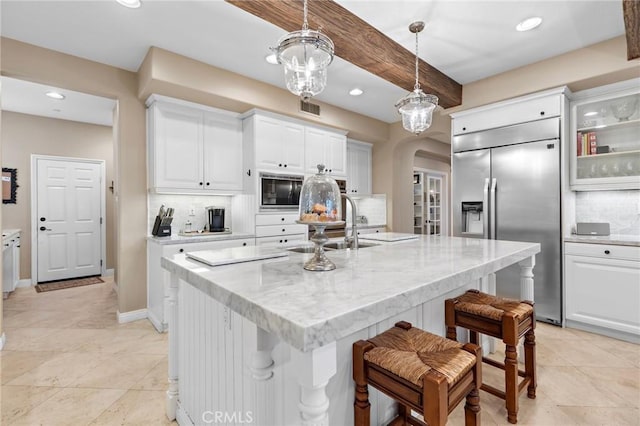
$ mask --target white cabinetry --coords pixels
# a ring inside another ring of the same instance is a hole
[[[349,140],[347,142],[347,193],[354,195],[370,195],[372,192],[372,168],[371,164],[372,160],[372,144]]]
[[[298,213],[287,213],[283,214],[257,214],[255,223],[256,245],[261,246],[280,246],[282,247],[302,242],[307,241],[307,234],[308,226],[295,223],[298,218]]]
[[[357,228],[357,234],[360,235],[370,234],[377,233],[382,233],[386,232],[386,227],[382,226],[383,227],[365,228]],[[350,235],[350,230],[351,229],[347,230],[347,235]]]
[[[3,238],[3,245],[2,249],[3,259],[2,271],[3,285],[3,293],[8,293],[14,291],[17,286],[19,280],[20,264],[20,231],[12,231],[5,234],[7,236]]]
[[[169,285],[169,272],[161,267],[161,257],[170,257],[179,253],[202,250],[212,250],[235,247],[250,246],[254,246],[254,238],[229,239],[220,241],[198,242],[197,237],[190,237],[194,240],[190,240],[177,244],[162,244],[153,240],[149,240],[147,246],[147,314],[150,321],[159,332],[167,331],[166,313],[168,309]]]
[[[187,102],[154,95],[147,100],[148,160],[150,190],[161,193],[185,193],[196,194],[219,193],[236,193],[242,191],[242,126],[237,114]]]
[[[463,112],[455,115],[452,125],[452,130],[454,135],[470,133],[500,127],[517,123],[522,123],[551,117],[560,116],[562,110],[561,99],[556,92],[552,94],[548,91],[529,97],[527,102],[514,102],[509,100],[493,104],[490,108],[467,115]]]
[[[313,127],[305,127],[305,173],[309,174],[313,174],[317,173],[317,164],[324,164],[327,173],[336,176],[345,176],[347,172],[346,147],[346,135],[325,130]]]
[[[260,169],[291,173],[304,173],[304,126],[268,116],[254,114],[244,120],[245,146],[255,153],[255,168]]]
[[[640,79],[632,80],[575,93],[571,105],[571,128],[570,169],[571,175],[570,182],[572,190],[627,189],[640,189]]]
[[[566,242],[565,249],[566,325],[629,340],[640,340],[640,247],[595,244],[573,243]]]

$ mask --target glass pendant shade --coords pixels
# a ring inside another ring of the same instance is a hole
[[[317,31],[307,29],[293,32],[288,34],[280,40],[276,52],[278,60],[284,67],[285,81],[288,90],[301,97],[305,101],[323,91],[327,82],[327,68],[333,59],[334,45],[328,37]]]
[[[401,99],[395,106],[402,117],[403,128],[417,135],[426,130],[431,126],[433,112],[438,102],[438,98],[433,95],[425,94],[422,90],[418,88]]]
[[[424,29],[424,23],[420,21],[412,23],[409,27],[409,30],[416,35],[415,81],[414,90],[398,101],[395,105],[402,118],[403,128],[412,133],[417,135],[431,127],[433,111],[438,106],[438,97],[434,95],[424,93],[420,87],[418,75],[418,33]]]
[[[309,29],[307,19],[307,0],[303,2],[303,25],[301,30],[291,32],[280,39],[276,48],[274,48],[278,62],[284,66],[285,82],[289,91],[301,97],[304,102],[323,91],[327,82],[327,68],[333,61],[334,45],[331,39],[319,31]]]

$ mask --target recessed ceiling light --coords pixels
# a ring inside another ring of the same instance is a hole
[[[139,8],[141,5],[141,1],[139,0],[116,0],[119,4],[128,8]]]
[[[269,64],[276,65],[278,64],[278,61],[275,53],[273,53],[271,54],[266,56],[265,59]]]
[[[52,91],[48,91],[50,92],[46,92],[46,96],[47,96],[53,99],[60,100],[64,100],[66,96],[58,92]]]
[[[542,20],[542,18],[538,17],[532,17],[526,19],[522,21],[516,26],[516,30],[522,32],[531,30],[537,27],[541,24]]]
[[[598,112],[596,111],[592,111],[584,113],[584,116],[587,117],[598,115]]]
[[[359,96],[363,94],[364,93],[362,89],[358,88],[355,88],[351,90],[350,89],[349,94],[352,96]]]

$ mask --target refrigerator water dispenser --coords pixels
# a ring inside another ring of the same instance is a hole
[[[476,234],[482,236],[483,234],[483,202],[479,201],[474,202],[462,202],[462,219],[461,223],[463,229],[460,231],[464,234]]]

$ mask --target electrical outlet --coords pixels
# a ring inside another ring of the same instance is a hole
[[[189,216],[195,216],[195,207],[191,206],[189,208]]]

